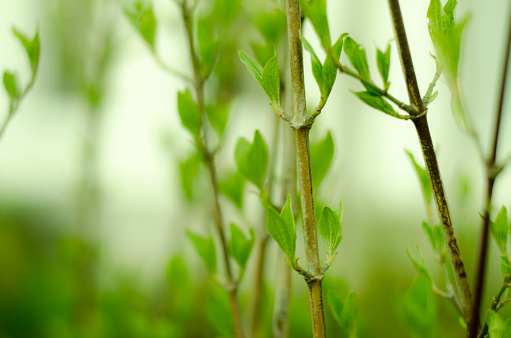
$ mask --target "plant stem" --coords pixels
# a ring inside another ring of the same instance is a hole
[[[470,289],[464,265],[458,243],[452,224],[435,152],[429,129],[426,115],[413,120],[415,125],[433,189],[438,212],[441,220],[444,237],[447,245],[450,260],[453,268],[455,281],[460,295],[460,301],[469,331],[475,326],[477,329],[477,323],[473,322],[472,317],[473,307]],[[403,70],[411,104],[419,109],[419,115],[427,110],[422,100],[418,86],[402,16],[398,0],[388,0],[389,6]]]
[[[310,160],[309,141],[309,127],[302,125],[295,130],[295,135],[297,151],[298,181],[299,180],[306,258],[308,263],[308,270],[315,278],[306,279],[309,289],[309,296],[312,320],[313,337],[326,337],[326,331],[323,304],[322,287],[322,274],[319,255],[314,209],[313,193]],[[292,121],[297,125],[303,124],[307,116],[303,70],[303,52],[300,38],[301,24],[301,18],[298,0],[286,0],[286,9],[289,45],[294,116]]]
[[[10,121],[12,116],[13,115],[9,114],[2,125],[2,127],[0,129],[0,140],[1,140]]]
[[[242,327],[240,309],[237,297],[237,291],[238,287],[233,275],[225,233],[224,228],[222,213],[219,202],[218,180],[216,174],[216,168],[214,160],[214,155],[208,150],[204,124],[202,128],[203,133],[202,138],[196,138],[197,146],[202,153],[204,157],[209,174],[213,192],[214,208],[214,215],[215,223],[220,240],[222,253],[226,271],[227,283],[226,291],[228,292],[229,299],[233,320],[234,330],[236,338],[241,338],[244,336]],[[187,5],[187,1],[185,0],[181,3],[182,15],[188,39],[190,53],[192,61],[194,77],[193,83],[197,98],[199,108],[204,118],[206,115],[204,101],[204,84],[205,80],[201,74],[199,61],[194,42],[191,12]]]
[[[503,283],[497,293],[494,297],[491,305],[490,310],[498,311],[498,306],[500,303],[500,299],[508,287],[509,289],[509,284],[511,281],[511,274],[509,274],[504,277],[504,279]],[[485,323],[483,327],[483,328],[477,337],[484,337],[488,330],[488,326],[486,322]]]
[[[480,309],[481,305],[482,295],[484,287],[484,280],[488,248],[488,243],[490,220],[490,216],[493,192],[495,181],[500,171],[496,167],[496,161],[498,146],[499,135],[503,110],[504,99],[506,90],[507,76],[509,65],[509,61],[511,50],[511,22],[510,20],[508,35],[507,47],[505,55],[504,67],[502,75],[499,102],[497,110],[497,116],[494,128],[494,136],[491,154],[486,164],[487,182],[487,191],[485,205],[485,209],[480,239],[480,248],[478,258],[478,263],[475,287],[475,292],[474,319],[472,320],[479,322]],[[476,329],[469,334],[474,338],[477,333]]]

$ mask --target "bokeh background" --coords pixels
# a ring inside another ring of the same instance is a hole
[[[229,319],[223,292],[212,283],[184,231],[189,228],[206,234],[211,219],[209,186],[204,178],[193,203],[186,199],[180,181],[179,164],[194,147],[177,114],[176,93],[185,89],[186,84],[164,72],[123,13],[130,0],[0,0],[0,69],[16,70],[25,84],[30,75],[24,51],[12,32],[13,26],[31,36],[39,26],[42,49],[40,71],[33,91],[28,95],[0,143],[0,337],[229,337]],[[419,182],[404,149],[420,157],[420,149],[412,123],[391,119],[362,104],[349,90],[360,90],[358,82],[339,75],[327,106],[310,134],[314,141],[330,130],[336,147],[332,167],[317,194],[318,202],[335,207],[341,199],[345,205],[343,237],[338,256],[325,281],[326,288],[334,288],[342,294],[351,289],[357,293],[360,337],[410,337],[396,307],[396,299],[406,292],[417,274],[405,251],[419,245],[435,277],[440,275],[420,223],[427,217]],[[456,231],[469,275],[473,275],[485,184],[484,166],[471,139],[459,131],[450,111],[450,94],[443,78],[438,83],[439,96],[430,107],[428,115]],[[487,152],[492,137],[510,5],[507,0],[484,1],[459,2],[457,16],[471,15],[463,40],[461,61],[461,84],[465,105]],[[234,54],[231,72],[239,91],[232,105],[224,143],[218,154],[219,171],[235,171],[233,151],[239,137],[251,138],[257,128],[271,144],[274,117],[263,92]],[[385,1],[361,0],[357,1],[327,1],[332,38],[346,32],[366,48],[372,72],[377,72],[374,54],[394,38]],[[169,0],[154,0],[158,53],[165,62],[191,75],[191,70],[184,30],[177,5]],[[435,70],[426,17],[428,1],[400,1],[421,91],[425,92]],[[291,337],[309,337],[310,331],[306,284],[296,275],[293,286]],[[269,4],[262,1],[242,1],[235,33],[242,37],[235,49],[250,51],[249,42],[260,38],[254,25],[255,14]],[[226,221],[236,221],[246,227],[260,228],[263,210],[249,184],[244,195],[245,213],[240,215],[226,198],[222,200]],[[438,298],[435,330],[424,335],[443,337],[464,336],[455,312],[447,302]],[[487,308],[501,281],[499,255],[492,241],[483,308]],[[494,194],[494,207],[511,207],[511,172],[509,168],[500,175]],[[391,42],[391,91],[403,100],[407,97],[395,45]],[[269,334],[277,249],[273,244],[268,255],[266,320]],[[511,111],[506,104],[500,142],[500,158],[511,155]],[[249,319],[254,262],[252,258],[240,291],[245,317]],[[307,96],[311,108],[320,96],[305,56]],[[310,24],[306,22],[303,33],[323,59],[324,55]],[[5,90],[0,95],[0,120],[9,105]],[[333,337],[346,334],[328,317]]]

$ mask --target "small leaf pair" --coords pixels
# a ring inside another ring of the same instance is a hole
[[[251,182],[262,192],[264,188],[264,182],[268,161],[268,152],[266,144],[259,131],[256,130],[252,144],[244,138],[240,138],[235,150],[235,158],[240,174],[247,180]]]
[[[270,58],[263,68],[253,59],[244,52],[240,50],[239,55],[242,62],[244,63],[251,74],[259,83],[269,98],[272,106],[280,109],[280,77],[277,53],[275,48],[274,50],[274,56]]]
[[[289,196],[280,214],[271,207],[267,208],[266,226],[269,233],[289,259],[290,266],[295,263],[296,238],[297,240],[294,217],[291,206],[291,200]]]

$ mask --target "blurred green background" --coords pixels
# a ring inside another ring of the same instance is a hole
[[[16,70],[24,82],[30,73],[22,47],[12,33],[12,25],[31,36],[39,26],[42,50],[39,76],[32,93],[28,95],[0,143],[0,338],[15,337],[228,337],[232,332],[226,293],[208,278],[207,272],[184,232],[189,228],[205,234],[211,221],[209,182],[199,176],[191,202],[180,185],[179,164],[194,147],[176,111],[176,93],[185,89],[185,83],[163,72],[124,15],[122,10],[133,3],[128,0],[0,0],[0,69]],[[340,199],[345,203],[343,237],[337,259],[325,278],[325,290],[332,289],[343,295],[350,289],[357,293],[359,337],[412,337],[400,308],[417,274],[405,251],[419,245],[434,276],[441,276],[421,225],[426,214],[418,180],[404,148],[420,159],[420,148],[410,123],[391,119],[361,104],[350,91],[358,89],[359,83],[339,75],[327,106],[310,134],[315,141],[331,130],[335,146],[334,162],[315,198],[320,204],[335,207]],[[457,235],[469,276],[472,280],[483,200],[484,170],[473,142],[458,130],[450,111],[450,93],[441,79],[438,98],[429,108],[429,119]],[[457,15],[472,15],[463,40],[461,67],[463,97],[485,148],[489,147],[499,85],[509,2],[502,0],[488,2],[472,1],[459,2]],[[224,142],[217,156],[219,171],[235,171],[233,152],[239,136],[251,139],[255,129],[260,129],[267,142],[271,142],[274,119],[263,93],[238,59],[236,49],[249,50],[249,42],[259,39],[254,19],[271,1],[241,1],[229,36],[237,36],[232,55],[223,55],[217,62],[230,72],[213,92],[220,95],[227,84],[236,89]],[[381,49],[394,38],[385,1],[363,0],[355,1],[327,1],[332,37],[347,32],[365,47],[374,73],[376,47]],[[176,3],[166,0],[155,0],[158,53],[166,63],[191,75],[184,30]],[[402,9],[421,91],[425,91],[435,71],[426,18],[428,1],[402,1]],[[433,308],[430,315],[420,315],[427,329],[419,337],[464,337],[455,311],[447,301],[433,297],[424,300]],[[311,337],[307,289],[301,277],[294,274],[290,337]],[[261,228],[263,210],[252,187],[245,188],[243,215],[226,199],[221,200],[227,222],[234,221],[246,227]],[[271,335],[271,313],[278,247],[270,245],[266,270],[265,334]],[[483,308],[487,308],[501,281],[499,256],[492,240]],[[249,322],[255,262],[253,253],[240,292],[243,317]],[[493,206],[511,208],[511,169],[498,177]],[[394,94],[404,100],[407,96],[396,49],[392,44],[390,77]],[[500,150],[503,155],[511,153],[511,119],[506,108]],[[320,98],[306,57],[307,98],[313,104]],[[323,58],[314,30],[306,21],[303,33]],[[333,338],[345,336],[327,311],[328,331]],[[8,95],[0,93],[0,109],[8,110]],[[303,256],[302,242],[298,236],[298,256]],[[510,309],[503,308],[503,317],[508,317]]]

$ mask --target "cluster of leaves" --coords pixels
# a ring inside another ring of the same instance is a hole
[[[9,113],[8,118],[12,116],[18,107],[19,104],[33,85],[38,71],[40,55],[40,48],[39,35],[38,30],[32,39],[27,38],[26,36],[16,29],[13,29],[14,34],[22,44],[28,56],[31,69],[31,78],[28,84],[23,88],[19,82],[16,73],[7,71],[4,72],[3,77],[3,81],[5,89],[9,95],[10,101]]]
[[[440,0],[431,0],[429,6],[427,14],[429,33],[437,54],[440,65],[445,71],[446,77],[451,93],[451,105],[457,122],[461,129],[465,131],[470,131],[471,127],[462,105],[461,99],[458,87],[458,73],[462,34],[469,17],[467,16],[459,22],[456,22],[454,13],[457,2],[456,0],[448,0],[443,8]]]
[[[500,252],[501,268],[502,273],[504,278],[511,273],[511,265],[507,249],[507,241],[510,230],[510,223],[508,219],[507,209],[503,206],[499,212],[495,220],[490,222],[490,231],[497,245]]]

